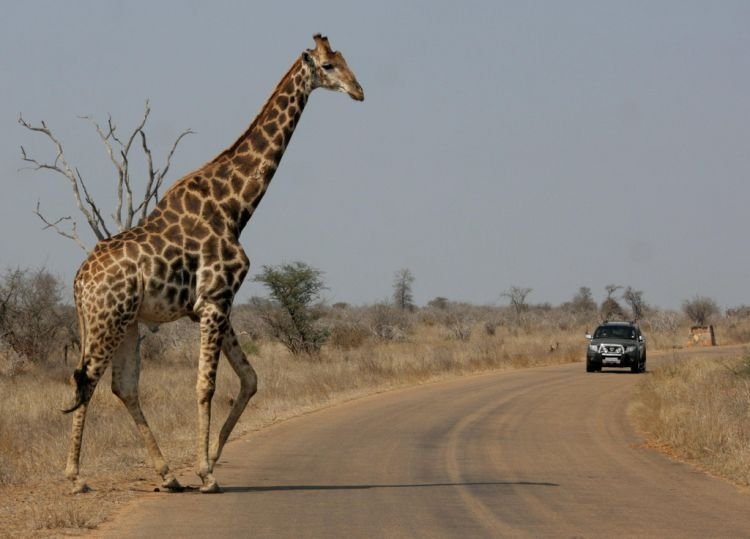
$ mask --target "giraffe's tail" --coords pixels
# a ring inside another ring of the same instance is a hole
[[[87,358],[86,354],[87,348],[87,330],[82,307],[79,302],[76,292],[76,288],[74,285],[74,298],[76,306],[80,337],[80,346],[81,356],[78,367],[74,371],[70,381],[75,385],[76,390],[75,401],[72,407],[62,410],[63,413],[67,414],[76,410],[89,401],[93,391],[92,385],[87,373]]]
[[[76,384],[76,393],[75,402],[72,407],[62,410],[63,413],[68,414],[78,409],[89,400],[92,392],[91,388],[91,384],[85,370],[85,364],[83,367],[75,369],[71,380]]]

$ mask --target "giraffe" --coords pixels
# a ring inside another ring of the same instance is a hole
[[[197,433],[197,473],[202,481],[202,493],[221,492],[212,471],[235,424],[257,389],[257,376],[241,348],[229,318],[233,300],[249,269],[249,261],[238,238],[267,190],[312,91],[318,87],[342,92],[361,102],[365,94],[341,53],[332,49],[326,37],[316,33],[314,49],[305,49],[281,80],[248,129],[233,144],[205,165],[175,182],[141,224],[97,244],[77,272],[73,286],[81,338],[81,359],[71,378],[76,388],[74,405],[63,412],[74,412],[65,476],[73,483],[73,493],[86,492],[89,488],[79,475],[81,445],[87,408],[97,384],[108,366],[112,365],[111,390],[122,401],[135,422],[157,473],[162,477],[162,487],[174,491],[183,490],[164,457],[142,411],[138,394],[140,363],[138,322],[154,327],[186,316],[200,324],[200,349],[196,390],[198,412]],[[240,381],[240,390],[216,439],[209,449],[210,416],[218,363],[222,351]]]

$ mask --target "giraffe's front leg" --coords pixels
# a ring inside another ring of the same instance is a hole
[[[228,313],[215,304],[205,303],[202,308],[201,319],[201,344],[199,366],[196,388],[198,411],[197,460],[198,472],[203,484],[200,490],[204,493],[211,493],[222,492],[213,475],[214,462],[209,459],[209,442],[212,398],[215,391],[217,369],[223,336],[229,326]]]
[[[220,432],[215,445],[211,452],[210,461],[212,466],[218,461],[224,446],[239,418],[250,400],[257,390],[257,375],[253,368],[248,361],[238,341],[235,333],[230,324],[223,338],[222,347],[225,356],[240,380],[240,391]]]

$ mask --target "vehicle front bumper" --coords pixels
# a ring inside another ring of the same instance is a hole
[[[603,354],[599,352],[587,351],[587,362],[594,364],[601,365],[605,367],[630,367],[636,363],[638,359],[638,351],[636,350],[631,352],[625,352],[622,354],[617,355],[611,354]]]

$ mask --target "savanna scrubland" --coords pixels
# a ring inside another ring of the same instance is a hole
[[[368,305],[312,303],[307,320],[319,345],[311,348],[289,346],[300,335],[279,336],[285,329],[279,303],[272,298],[257,298],[235,306],[232,319],[246,353],[259,375],[259,390],[239,422],[234,438],[286,418],[367,394],[471,373],[583,361],[586,343],[585,336],[616,303],[621,317],[629,315],[627,300],[619,302],[612,294],[599,306],[583,288],[562,306],[528,304],[529,289],[513,288],[506,296],[509,305],[470,305],[438,297],[422,308],[395,300]],[[95,527],[123,502],[140,491],[151,491],[158,483],[138,433],[123,405],[111,394],[107,375],[94,395],[84,435],[82,473],[95,491],[74,497],[63,475],[71,419],[59,412],[74,398],[68,378],[79,359],[74,309],[63,300],[63,284],[44,270],[8,271],[0,291],[3,337],[0,349],[0,518],[9,525],[0,533],[43,536]],[[668,365],[644,376],[634,396],[633,413],[643,433],[676,454],[698,460],[709,469],[747,485],[750,390],[750,359],[735,362],[698,359]],[[167,459],[177,471],[194,465],[195,397],[198,329],[195,323],[185,320],[163,325],[156,334],[142,327],[141,403]],[[684,312],[652,308],[641,301],[640,322],[652,351],[683,347],[692,322]],[[711,311],[720,345],[750,342],[750,309],[738,308],[722,313]],[[214,427],[221,424],[239,387],[234,375],[225,363],[220,365],[213,411]],[[15,277],[15,299],[8,292]]]

